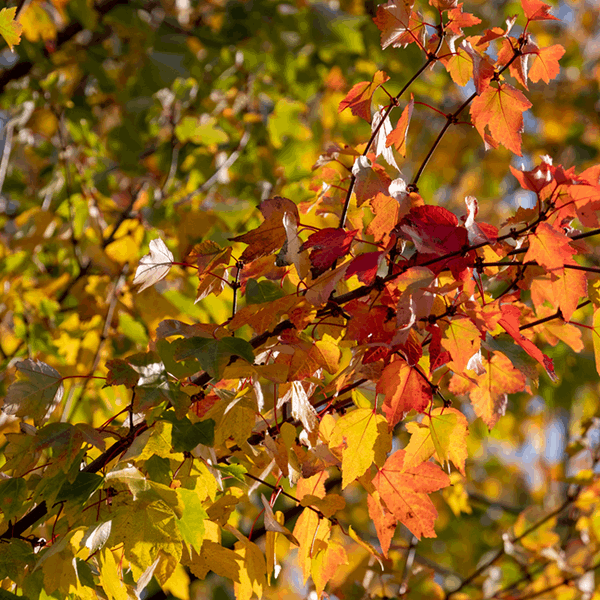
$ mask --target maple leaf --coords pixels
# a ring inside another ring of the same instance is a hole
[[[540,0],[521,0],[521,4],[526,17],[529,21],[544,20],[561,20],[549,13],[552,7]]]
[[[437,516],[437,512],[428,495],[450,485],[450,478],[437,466],[428,462],[407,469],[403,466],[406,453],[402,450],[398,450],[390,456],[374,478],[372,482],[389,511],[415,535],[419,541],[423,537],[436,537],[434,523]]]
[[[511,164],[509,167],[512,173],[517,179],[522,188],[533,191],[537,194],[553,180],[552,159],[548,156],[542,156],[542,163],[529,171],[525,171],[524,166],[519,170],[515,169]]]
[[[390,146],[393,145],[400,154],[404,157],[406,156],[406,140],[409,126],[414,106],[414,96],[411,92],[411,99],[403,111],[394,130],[389,133],[386,138],[386,146]]]
[[[322,597],[323,591],[328,581],[333,578],[340,567],[348,564],[348,558],[345,550],[342,544],[334,540],[329,540],[324,544],[317,544],[317,549],[312,559],[311,568],[311,573],[314,584],[317,597]]]
[[[378,251],[360,254],[352,260],[346,272],[345,279],[349,279],[352,275],[356,275],[361,282],[367,285],[371,285],[375,279],[380,265],[384,256],[383,252]]]
[[[463,40],[460,47],[471,57],[473,65],[473,79],[478,96],[480,95],[490,87],[490,83],[495,71],[493,66],[486,55],[482,56],[475,50],[473,48],[468,40]]]
[[[352,173],[356,179],[354,191],[357,199],[357,205],[360,207],[364,202],[373,198],[379,193],[387,194],[391,181],[382,165],[372,164],[367,156],[360,156],[355,161],[352,168]]]
[[[376,393],[384,395],[383,411],[386,415],[390,431],[403,418],[406,413],[413,409],[419,412],[423,412],[432,400],[432,393],[431,386],[417,370],[409,366],[405,360],[399,359],[389,364],[384,370],[376,386]]]
[[[340,103],[338,111],[340,113],[347,108],[350,108],[352,114],[361,118],[368,122],[371,122],[371,107],[372,97],[376,90],[384,83],[389,80],[389,76],[384,71],[377,71],[373,77],[372,82],[362,82],[353,86],[346,96]]]
[[[332,451],[336,448],[341,447],[342,461],[342,489],[366,472],[373,462],[382,465],[391,447],[391,439],[385,418],[381,415],[374,413],[372,409],[364,408],[359,408],[338,419],[329,439],[329,446]]]
[[[20,39],[22,30],[22,25],[15,20],[16,11],[16,7],[4,8],[0,11],[0,33],[8,45],[11,51],[14,51],[13,47],[20,43]]]
[[[379,6],[376,15],[373,20],[381,32],[381,45],[383,50],[390,45],[394,45],[396,47],[401,45],[405,46],[410,43],[416,40],[408,34],[410,30],[410,19],[414,0],[388,0],[387,4]]]
[[[464,86],[470,81],[473,73],[473,63],[472,59],[466,51],[460,46],[453,55],[448,60],[445,66],[452,79],[457,85]]]
[[[165,277],[168,273],[172,265],[174,259],[173,255],[168,249],[162,239],[158,238],[153,240],[149,244],[150,254],[146,255],[140,259],[133,282],[134,285],[141,284],[138,293],[153,285]]]
[[[471,27],[480,23],[482,20],[470,13],[463,13],[462,8],[463,4],[461,3],[448,11],[448,21],[446,28],[453,33],[457,35],[463,35],[462,28]]]
[[[498,322],[513,339],[521,347],[533,358],[539,362],[543,366],[550,377],[553,381],[557,381],[557,377],[554,370],[553,361],[528,339],[521,334],[519,328],[519,319],[521,314],[519,308],[513,305],[501,305],[502,318]]]
[[[552,271],[551,278],[551,286],[554,303],[561,311],[563,319],[568,322],[575,311],[580,298],[587,296],[587,280],[585,272],[577,269],[570,269],[567,265],[572,264],[578,266],[576,263],[566,263],[564,268]]]
[[[529,78],[535,83],[541,79],[546,83],[553,79],[558,75],[560,70],[559,61],[566,51],[562,45],[557,44],[550,47],[536,50],[534,60],[529,71]]]
[[[15,366],[20,375],[20,379],[9,386],[2,409],[5,414],[32,418],[36,426],[41,426],[49,417],[52,412],[60,402],[64,392],[61,375],[52,367],[42,361],[30,359],[17,362]]]
[[[508,394],[516,393],[525,390],[526,380],[524,374],[514,367],[510,359],[502,353],[488,353],[482,361],[483,372],[479,375],[475,374],[471,380],[456,375],[451,379],[449,387],[450,391],[456,394],[468,394],[476,415],[481,418],[491,431],[497,422],[505,413],[508,398]]]
[[[461,474],[465,477],[465,463],[467,456],[466,436],[468,435],[468,423],[466,417],[458,410],[451,407],[440,407],[432,410],[430,414],[424,415],[422,423],[418,423],[413,421],[406,424],[406,429],[412,435],[409,443],[404,449],[406,453],[404,462],[405,468],[410,468],[428,460],[433,454],[442,465],[451,460]]]
[[[570,245],[570,238],[562,231],[545,222],[539,224],[534,232],[529,235],[530,241],[528,250],[524,258],[524,262],[535,261],[541,266],[551,272],[564,267],[565,263],[570,262],[575,251]]]
[[[367,497],[367,506],[369,515],[374,524],[381,547],[383,556],[387,558],[389,549],[397,524],[397,518],[381,503],[379,492],[374,489]]]
[[[370,202],[370,204],[375,216],[368,226],[367,231],[368,235],[373,235],[375,241],[387,243],[390,237],[390,234],[398,222],[399,218],[408,211],[409,207],[405,208],[404,213],[401,212],[401,207],[397,200],[387,193],[379,192]]]
[[[522,93],[508,84],[500,84],[497,88],[490,86],[479,96],[474,99],[470,110],[473,124],[477,129],[481,136],[485,141],[485,131],[486,125],[494,139],[516,154],[521,155],[521,133],[523,129],[523,112],[533,106]]]
[[[318,306],[327,301],[337,284],[345,275],[350,263],[346,262],[333,270],[329,270],[318,277],[315,281],[311,283],[306,295],[306,299],[315,306]]]
[[[119,359],[115,359],[107,361],[106,366],[108,370],[106,381],[106,385],[124,385],[125,387],[132,388],[137,385],[139,378],[139,374],[126,361]]]
[[[245,262],[249,262],[272,253],[282,248],[287,239],[286,231],[283,221],[284,215],[288,212],[295,218],[296,222],[300,222],[298,209],[295,203],[284,197],[276,196],[261,202],[259,209],[266,220],[259,227],[244,234],[230,239],[234,241],[249,244],[239,259]]]
[[[339,228],[326,228],[312,234],[303,245],[302,249],[314,248],[310,255],[310,259],[314,268],[314,272],[320,274],[330,267],[340,258],[344,256],[350,251],[350,246],[359,230],[349,231]]]
[[[473,322],[468,317],[454,317],[443,331],[443,336],[441,340],[441,346],[450,353],[455,372],[463,372],[466,368],[467,364],[471,357],[479,350],[481,339],[481,333]]]

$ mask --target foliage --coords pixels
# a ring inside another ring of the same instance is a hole
[[[4,147],[0,164],[2,301],[0,348],[2,363],[0,596],[33,598],[300,597],[333,594],[341,598],[593,598],[600,561],[598,403],[600,303],[595,240],[600,231],[600,166],[594,164],[600,141],[595,108],[598,78],[590,39],[599,8],[586,4],[568,8],[568,27],[540,0],[515,2],[389,1],[383,5],[216,1],[198,3],[36,0],[0,11],[0,32],[9,46],[0,78]]]

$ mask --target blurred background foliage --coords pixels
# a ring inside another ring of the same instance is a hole
[[[0,326],[1,396],[14,377],[14,361],[26,357],[42,359],[65,375],[104,374],[105,361],[146,349],[160,320],[168,318],[217,323],[229,318],[232,298],[227,293],[194,304],[195,277],[183,271],[137,296],[131,286],[132,274],[149,241],[160,235],[180,261],[196,242],[209,239],[222,244],[259,223],[258,202],[274,195],[286,196],[303,207],[303,224],[335,227],[344,192],[333,192],[325,207],[314,206],[326,176],[331,182],[344,173],[343,167],[312,171],[312,166],[330,144],[364,145],[371,133],[368,124],[337,107],[351,86],[384,69],[392,78],[385,87],[394,95],[424,61],[416,48],[381,50],[378,30],[371,21],[376,4],[358,1],[182,0],[28,0],[20,13],[22,44],[0,54],[0,118],[4,124],[0,169]],[[590,467],[590,445],[598,444],[598,381],[591,352],[579,353],[561,344],[550,350],[561,382],[557,387],[542,379],[537,396],[511,397],[508,412],[490,434],[480,421],[470,425],[468,484],[458,480],[438,498],[437,539],[421,541],[416,563],[435,566],[437,579],[470,572],[530,503],[552,509],[568,484],[555,482],[562,475],[574,476]],[[522,162],[502,148],[486,152],[477,132],[469,125],[456,125],[444,138],[420,180],[420,192],[426,202],[441,204],[462,215],[465,194],[479,198],[480,220],[499,226],[515,207],[532,202],[508,170],[509,165],[533,167],[542,153],[579,171],[599,161],[600,5],[593,0],[556,3],[554,12],[561,20],[530,25],[539,47],[559,43],[566,49],[557,81],[530,85],[531,110],[526,114]],[[62,419],[99,425],[128,404],[128,399],[99,381],[68,379]],[[424,105],[416,105],[409,131],[407,157],[397,161],[407,181],[413,176],[446,119]],[[455,84],[439,64],[424,74],[411,89],[416,99],[445,113],[454,110],[472,91]],[[513,34],[524,24],[519,1],[476,0],[465,3],[464,10],[479,16],[487,27],[503,26],[506,18],[519,15]],[[283,572],[272,597],[303,597],[292,563],[282,556]],[[356,530],[374,533],[364,505],[349,503],[346,517]],[[368,577],[367,552],[355,555],[355,572],[348,582]],[[412,580],[414,593],[430,598],[430,578]],[[210,578],[199,589],[225,598]],[[249,529],[256,514],[240,515],[240,526]],[[405,552],[400,538],[393,558],[401,565]],[[575,526],[567,517],[556,526],[559,533]],[[388,96],[379,89],[374,104],[383,104]],[[367,208],[349,219],[370,219]],[[360,597],[362,591],[346,589],[346,597]],[[4,421],[2,435],[18,425]],[[518,560],[505,567],[519,574]],[[598,517],[591,526],[600,540]]]

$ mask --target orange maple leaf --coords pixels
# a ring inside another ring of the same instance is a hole
[[[529,21],[540,20],[561,20],[548,13],[552,8],[550,5],[546,4],[540,0],[521,0],[522,7],[526,16]]]
[[[508,398],[508,394],[520,392],[525,389],[526,381],[525,377],[511,362],[506,356],[500,353],[489,354],[482,361],[482,365],[485,371],[480,375],[471,374],[470,379],[456,375],[451,379],[449,387],[450,391],[455,394],[468,394],[475,412],[491,430],[505,412]]]
[[[481,136],[485,141],[485,131],[486,125],[494,139],[516,154],[521,155],[521,133],[523,129],[523,112],[533,106],[522,93],[508,84],[501,84],[497,88],[490,86],[479,96],[475,98],[471,106],[471,115],[473,124],[477,129]]]
[[[340,113],[348,107],[354,115],[362,118],[368,122],[371,122],[371,107],[372,97],[376,90],[384,83],[389,80],[389,76],[384,71],[377,71],[374,76],[371,82],[362,82],[353,86],[346,96],[340,103],[338,110]]]
[[[559,61],[566,51],[562,45],[558,44],[552,46],[540,49],[535,53],[535,57],[532,65],[529,71],[529,78],[532,82],[536,82],[542,79],[546,84],[557,76],[560,70]]]
[[[530,234],[530,243],[529,248],[524,258],[524,262],[535,261],[541,266],[550,271],[563,268],[565,263],[570,262],[575,251],[570,245],[570,238],[562,231],[554,227],[548,223],[544,222],[537,227],[534,233]]]
[[[376,388],[376,392],[384,394],[383,412],[384,412],[391,430],[404,416],[408,412],[413,409],[422,412],[427,408],[432,398],[432,390],[427,381],[413,368],[408,365],[402,358],[389,364],[382,373]]]
[[[386,5],[379,5],[376,16],[372,19],[381,32],[381,44],[383,49],[392,44],[396,47],[402,45],[406,45],[418,39],[410,34],[411,16],[414,0],[389,0]]]
[[[411,93],[411,99],[404,109],[395,129],[389,133],[386,139],[386,147],[393,145],[400,154],[404,157],[406,156],[406,141],[408,129],[414,106],[414,95]]]
[[[438,466],[428,462],[406,469],[404,467],[405,451],[399,450],[390,456],[384,465],[373,479],[373,484],[389,511],[419,539],[423,537],[436,537],[434,523],[437,516],[437,512],[428,495],[450,485],[450,479]]]
[[[387,558],[390,545],[396,528],[397,520],[395,516],[381,503],[378,491],[375,491],[367,496],[367,501],[368,513],[374,524],[382,550],[382,554]]]
[[[559,308],[565,321],[569,321],[575,311],[580,298],[587,296],[587,279],[585,271],[569,268],[567,263],[564,268],[552,272],[552,276],[551,287],[555,305]],[[577,263],[571,263],[575,266]]]

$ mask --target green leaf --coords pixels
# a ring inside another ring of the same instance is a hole
[[[12,478],[0,482],[0,509],[4,513],[5,521],[11,520],[23,511],[23,506],[26,500],[27,494],[27,487],[24,478]]]
[[[191,338],[175,340],[173,343],[175,347],[174,356],[175,360],[183,360],[194,357],[198,360],[202,368],[213,378],[219,379],[223,370],[229,362],[231,356],[238,356],[247,360],[251,365],[254,361],[254,354],[252,346],[246,341],[241,339],[231,337],[227,337],[220,340],[215,340],[199,337],[191,337]]]
[[[64,392],[61,376],[55,369],[43,362],[31,359],[27,359],[16,363],[16,367],[22,378],[9,386],[2,410],[7,414],[22,417],[29,417],[33,419],[36,426],[41,426],[61,400]]]
[[[214,432],[215,422],[211,419],[204,420],[193,424],[187,417],[181,419],[177,419],[175,414],[169,411],[163,415],[163,419],[172,423],[172,447],[175,452],[189,452],[199,444],[210,446],[214,445]]]
[[[247,469],[243,466],[239,464],[223,465],[217,465],[219,464],[213,466],[218,470],[225,476],[230,476],[239,481],[243,483],[246,481],[244,476],[247,472]]]
[[[21,35],[22,27],[19,23],[15,21],[16,7],[11,8],[3,8],[0,12],[0,33],[7,43],[12,52],[13,46],[19,44]]]
[[[268,280],[265,280],[258,282],[254,279],[249,279],[246,285],[246,292],[245,296],[247,304],[259,304],[273,301],[284,296],[285,294],[281,287],[273,282]]]
[[[103,482],[103,477],[94,473],[80,472],[73,483],[66,482],[61,488],[56,498],[56,502],[67,501],[83,503],[88,499]]]
[[[193,359],[185,360],[176,360],[174,356],[176,345],[164,339],[161,339],[156,342],[156,349],[165,366],[167,372],[180,380],[190,376],[202,369],[197,360]]]
[[[182,539],[188,543],[199,553],[205,533],[204,520],[209,517],[204,509],[201,501],[195,491],[182,488],[178,490],[184,505],[183,516],[177,520],[177,525],[181,534]]]

